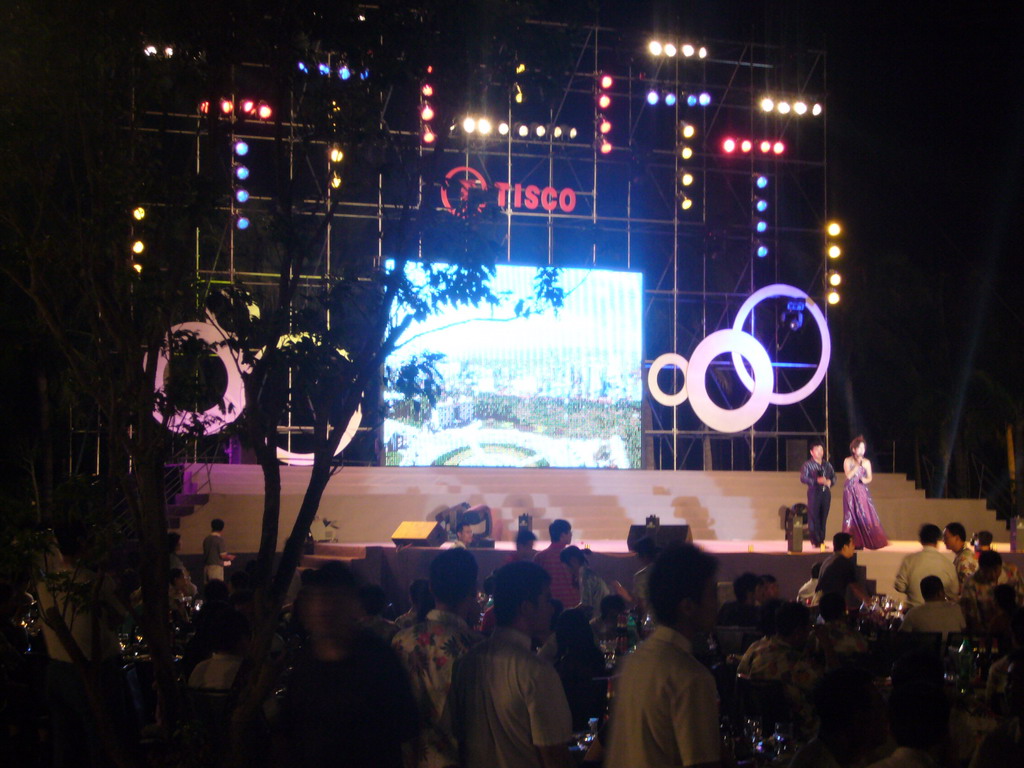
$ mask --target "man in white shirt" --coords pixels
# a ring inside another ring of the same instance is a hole
[[[213,620],[211,630],[213,637],[213,652],[212,656],[196,665],[188,679],[189,688],[217,691],[228,691],[232,689],[247,650],[250,633],[249,623],[245,616],[237,611],[230,609],[216,614]]]
[[[959,582],[954,565],[948,557],[938,551],[937,546],[942,536],[941,530],[936,525],[926,524],[920,528],[919,539],[922,546],[922,551],[905,556],[900,566],[895,581],[895,590],[905,593],[911,606],[922,605],[925,601],[920,590],[921,580],[928,576],[937,576],[942,581],[946,595],[951,600],[957,600],[960,591]]]
[[[923,604],[912,607],[906,615],[900,628],[900,632],[942,632],[944,643],[949,632],[964,632],[966,628],[965,617],[958,603],[947,601],[945,595],[945,586],[938,576],[928,576],[921,580],[920,590],[925,601]]]
[[[617,685],[609,739],[608,768],[624,768],[674,766],[721,766],[721,753],[717,692],[713,675],[693,656],[691,641],[695,635],[713,630],[718,610],[716,582],[717,561],[691,544],[664,550],[653,566],[649,583],[650,600],[658,625],[655,631],[626,661]]]
[[[553,609],[551,601],[550,577],[543,568],[531,562],[515,562],[502,567],[495,575],[494,607],[497,627],[490,639],[475,646],[455,662],[448,706],[463,768],[569,768],[572,764],[568,748],[571,732],[571,714],[561,682],[553,666],[532,653],[531,642],[543,640],[549,633]]]

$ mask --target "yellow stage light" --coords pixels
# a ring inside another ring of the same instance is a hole
[[[769,97],[764,97],[760,102],[760,108],[765,112],[770,112],[774,110],[775,104],[773,100]]]
[[[337,189],[341,186],[342,180],[337,174],[333,174],[330,183],[333,189]]]
[[[682,136],[687,139],[693,138],[696,132],[695,127],[691,124],[684,124],[682,128]]]
[[[827,300],[828,304],[833,305],[837,304],[840,300],[840,296],[838,292],[832,289],[827,295]]]
[[[831,270],[828,274],[828,284],[834,287],[837,287],[841,284],[842,280],[841,276],[836,270]]]
[[[131,249],[134,254],[138,255],[143,253],[145,249],[145,245],[142,240],[137,240],[132,244]]]
[[[330,162],[335,163],[341,162],[344,158],[344,154],[340,147],[334,146],[330,149],[329,156]]]
[[[682,159],[687,160],[691,159],[693,155],[693,150],[688,146],[684,146],[681,151],[681,155]]]
[[[688,173],[683,173],[681,177],[681,182],[683,186],[689,186],[693,184],[694,178],[692,174]]]
[[[140,221],[144,219],[146,215],[146,211],[143,206],[138,206],[132,211],[133,219]]]
[[[842,230],[841,225],[837,222],[833,221],[828,223],[826,231],[829,236],[835,237],[841,234]]]
[[[137,263],[133,263],[132,267],[136,272],[141,274],[143,268],[141,264]]]
[[[655,56],[658,56],[662,54],[663,48],[661,43],[657,41],[651,41],[648,46],[648,49],[651,54]]]
[[[681,206],[682,210],[690,210],[693,205],[693,201],[689,198],[684,196],[681,202]]]
[[[477,122],[477,129],[480,134],[486,135],[490,134],[492,128],[491,124],[489,120],[485,118],[480,118]]]
[[[831,245],[828,250],[828,256],[833,259],[838,258],[841,254],[841,248],[837,245]]]

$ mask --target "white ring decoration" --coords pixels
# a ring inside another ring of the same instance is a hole
[[[277,458],[287,464],[297,466],[312,466],[314,459],[314,453],[295,453],[278,446],[277,451]],[[352,416],[343,434],[335,453],[336,457],[352,441],[360,425],[362,416],[360,405]]]
[[[224,408],[215,405],[201,413],[177,410],[164,425],[169,429],[178,433],[192,430],[197,422],[203,426],[206,435],[216,434],[238,418],[245,406],[245,395],[240,362],[228,345],[224,343],[228,337],[225,331],[212,322],[187,322],[172,326],[171,334],[181,331],[191,332],[200,340],[211,346],[226,368],[227,380],[222,398]],[[169,348],[162,349],[156,365],[155,388],[158,393],[164,390],[164,377],[169,360]],[[154,409],[153,416],[159,422],[164,423],[163,415],[159,409]]]
[[[818,387],[825,377],[830,359],[831,347],[830,334],[823,314],[820,309],[807,293],[797,288],[784,284],[773,284],[760,289],[751,294],[741,306],[734,322],[734,330],[740,331],[747,318],[758,303],[767,298],[782,296],[792,298],[805,300],[806,307],[816,322],[821,338],[821,353],[815,373],[803,387],[788,393],[776,393],[772,391],[769,396],[769,403],[777,405],[789,405],[799,402],[808,396]],[[742,364],[739,352],[733,351],[732,358],[738,377],[748,390],[753,391],[755,387],[755,382]]]
[[[767,353],[758,341],[747,333],[733,329],[723,329],[711,334],[700,342],[691,355],[686,374],[687,391],[694,413],[710,428],[727,433],[738,432],[754,425],[767,410],[772,392],[773,376],[771,361]],[[706,387],[706,372],[711,362],[717,357],[731,351],[734,358],[738,356],[749,360],[754,372],[754,378],[751,397],[744,405],[734,409],[724,409],[712,401]]]
[[[680,405],[687,399],[687,376],[688,362],[684,357],[675,353],[666,353],[661,355],[654,360],[648,373],[648,384],[649,390],[656,401],[666,406],[673,407]],[[673,365],[683,373],[684,377],[683,385],[677,393],[669,395],[662,390],[658,384],[658,375],[662,369],[669,365]]]

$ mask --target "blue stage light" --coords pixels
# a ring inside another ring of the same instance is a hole
[[[759,244],[756,250],[756,255],[760,258],[764,258],[768,255],[769,251],[767,245]]]
[[[758,176],[756,179],[756,184],[757,188],[762,189],[766,188],[768,185],[768,178],[765,176]]]
[[[698,102],[700,106],[704,107],[708,106],[711,102],[711,98],[710,94],[706,92],[702,92],[698,98]]]
[[[756,200],[755,207],[758,212],[763,212],[767,210],[768,204],[766,200],[760,198]]]
[[[240,180],[245,180],[249,178],[250,172],[248,168],[244,165],[240,165],[236,167],[235,172],[236,178]]]
[[[239,216],[236,221],[236,225],[239,230],[244,230],[248,228],[250,224],[250,220],[244,216]]]
[[[646,99],[648,104],[653,106],[658,104],[660,99],[658,92],[654,90],[650,90],[647,95]]]
[[[239,140],[235,142],[233,149],[234,149],[234,153],[238,156],[244,156],[248,154],[249,148],[248,144],[244,140]]]
[[[756,223],[755,228],[758,233],[763,233],[767,231],[768,227],[767,222],[759,219]]]
[[[687,97],[687,104],[689,107],[693,107],[697,106],[698,102],[698,97],[694,94],[689,94]]]
[[[329,64],[324,63],[320,63],[318,66],[318,70],[320,74],[325,76],[329,76],[331,72]]]
[[[364,69],[360,74],[360,79],[363,80],[367,80],[369,77],[370,73],[368,69]]]
[[[670,92],[665,94],[664,101],[665,105],[670,107],[675,105],[677,101],[677,97],[675,93]]]
[[[338,69],[338,74],[341,80],[346,81],[350,79],[352,75],[351,69],[347,65],[343,65]]]
[[[250,195],[249,195],[248,191],[243,188],[239,188],[235,193],[235,197],[238,203],[246,203],[249,199]]]
[[[305,62],[299,61],[297,65],[299,71],[303,73],[308,74],[308,68]]]

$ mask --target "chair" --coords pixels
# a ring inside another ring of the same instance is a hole
[[[780,680],[753,680],[744,675],[737,675],[737,701],[740,713],[745,717],[759,717],[765,725],[773,723],[791,723],[795,720],[792,708],[785,694],[785,685]]]

